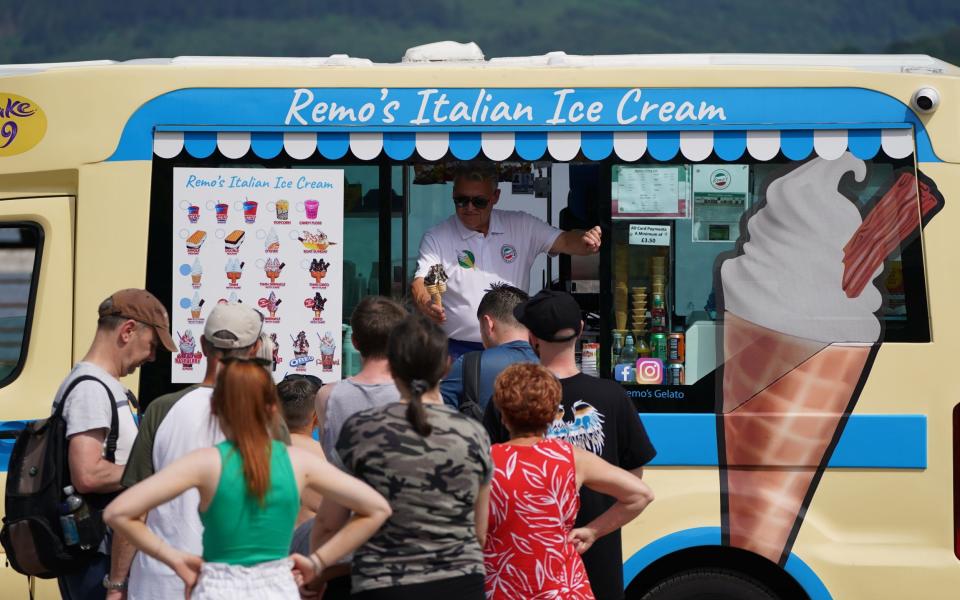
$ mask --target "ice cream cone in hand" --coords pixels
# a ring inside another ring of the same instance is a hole
[[[430,294],[433,303],[442,309],[442,295],[446,292],[447,288],[446,282],[448,278],[442,265],[440,264],[431,265],[429,272],[424,278],[424,283],[426,291]]]

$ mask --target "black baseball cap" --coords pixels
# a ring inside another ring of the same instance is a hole
[[[580,334],[581,324],[581,313],[580,308],[573,296],[566,292],[550,290],[542,290],[527,301],[515,307],[513,312],[516,319],[538,338],[547,342],[564,342],[574,339]],[[572,329],[574,334],[557,337],[556,333],[566,329]]]

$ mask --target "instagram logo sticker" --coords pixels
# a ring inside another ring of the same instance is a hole
[[[658,358],[639,358],[636,364],[636,381],[640,384],[662,384],[664,376],[664,368],[663,361]]]

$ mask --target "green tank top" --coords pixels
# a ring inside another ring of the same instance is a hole
[[[216,445],[220,453],[222,464],[221,476],[213,499],[205,512],[199,513],[203,527],[203,561],[247,566],[288,557],[295,522],[300,506],[299,490],[285,444],[273,440],[270,461],[270,485],[262,505],[256,497],[248,493],[242,469],[242,458],[231,441],[224,441]]]

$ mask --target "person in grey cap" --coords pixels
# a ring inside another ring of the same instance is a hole
[[[154,361],[159,344],[171,352],[177,350],[170,335],[168,312],[156,297],[143,289],[125,289],[114,293],[99,305],[96,333],[88,351],[65,378],[55,397],[54,407],[62,402],[68,443],[68,461],[73,487],[93,509],[102,510],[120,488],[120,479],[138,429],[131,408],[137,401],[118,379],[133,373],[143,364]],[[67,599],[104,597],[107,591],[104,586],[117,578],[110,570],[110,555],[130,554],[130,549],[120,537],[102,542],[99,556],[82,571],[58,578],[61,595]],[[118,425],[114,429],[111,402],[115,405]]]
[[[146,410],[122,480],[123,487],[131,487],[193,450],[213,446],[225,438],[216,421],[211,416],[211,397],[220,361],[225,358],[259,360],[255,356],[260,348],[263,317],[258,310],[242,304],[222,304],[214,307],[207,318],[200,342],[206,361],[205,377],[200,384],[155,399]],[[193,489],[148,513],[146,523],[153,532],[173,546],[195,554],[201,554],[203,528],[198,515],[199,493]],[[141,552],[124,561],[121,576],[130,573],[128,599],[179,598],[184,597],[184,583],[171,568]]]
[[[580,309],[575,299],[567,292],[544,290],[514,309],[514,317],[530,331],[530,342],[544,366],[558,378],[562,392],[558,414],[547,430],[546,437],[564,440],[581,449],[595,454],[612,464],[642,477],[643,466],[655,456],[656,452],[632,403],[619,383],[586,375],[580,372],[575,362],[575,344],[583,329]],[[618,600],[624,598],[620,529],[598,539],[578,541],[589,547],[582,557],[596,600]],[[616,501],[611,497],[584,487],[580,491],[580,507],[574,527],[581,528],[609,509]],[[492,402],[484,415],[484,422],[493,443],[505,443],[510,436]]]

